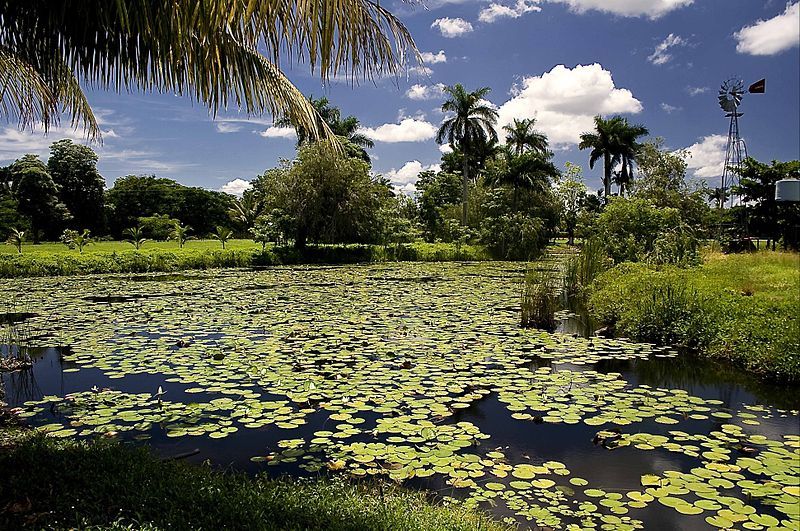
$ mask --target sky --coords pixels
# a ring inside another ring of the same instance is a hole
[[[488,98],[501,115],[498,129],[515,118],[537,118],[537,128],[548,135],[559,167],[568,161],[582,165],[587,186],[599,189],[602,168],[588,169],[588,153],[577,150],[578,136],[592,128],[592,116],[620,114],[645,126],[671,150],[688,149],[689,177],[717,185],[723,165],[728,122],[716,101],[720,83],[734,76],[749,84],[766,77],[768,91],[763,95],[745,95],[741,128],[750,155],[765,161],[800,159],[800,1],[769,0],[427,0],[424,4],[383,1],[406,24],[424,58],[424,65],[411,67],[401,77],[356,82],[340,79],[325,86],[302,65],[286,70],[291,80],[307,95],[328,97],[343,113],[356,115],[376,145],[370,152],[374,171],[389,177],[397,189],[412,194],[419,171],[436,168],[442,154],[433,137],[443,119],[441,86],[461,83],[470,90],[485,86],[492,87]],[[190,185],[240,194],[252,178],[294,154],[294,131],[273,127],[271,116],[244,116],[235,108],[222,109],[214,118],[203,105],[181,95],[145,93],[123,94],[89,90],[89,98],[104,131],[102,144],[91,144],[100,157],[98,166],[110,187],[118,177],[133,174],[154,174]],[[5,164],[27,152],[47,156],[49,144],[63,137],[86,143],[83,133],[64,124],[43,135],[41,131],[20,131],[11,123],[0,125],[0,163]]]

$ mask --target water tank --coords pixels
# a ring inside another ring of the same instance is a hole
[[[800,202],[800,179],[784,179],[776,182],[775,200],[781,202]]]

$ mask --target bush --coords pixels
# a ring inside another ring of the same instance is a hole
[[[482,225],[483,232],[481,241],[496,259],[507,260],[533,260],[539,257],[547,243],[548,235],[543,222],[540,218],[530,217],[522,213],[514,213],[485,219]]]

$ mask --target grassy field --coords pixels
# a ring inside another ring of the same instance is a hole
[[[590,299],[590,308],[601,321],[616,326],[617,333],[639,340],[686,345],[713,356],[730,360],[750,371],[781,380],[800,381],[800,256],[796,253],[761,252],[750,254],[726,255],[716,253],[705,254],[702,266],[685,269],[671,267],[655,268],[642,264],[622,264],[601,275],[593,287]]]
[[[255,477],[172,461],[162,461],[143,448],[130,448],[117,443],[58,441],[18,430],[0,430],[0,529],[164,529],[343,530],[498,531],[507,528],[457,504],[432,503],[424,493],[402,489],[391,485],[329,478],[301,479]]]

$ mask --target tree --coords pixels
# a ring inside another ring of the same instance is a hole
[[[736,209],[743,211],[742,217],[750,230],[767,239],[767,246],[771,242],[774,250],[777,240],[782,239],[784,247],[797,250],[800,245],[797,231],[800,224],[800,205],[796,203],[792,204],[780,204],[775,199],[775,187],[778,180],[789,178],[800,178],[800,160],[784,162],[774,161],[769,165],[751,158],[747,158],[738,171],[739,183],[731,192],[741,197],[741,206]]]
[[[214,233],[213,232],[212,237],[220,242],[222,246],[222,250],[226,248],[226,244],[232,236],[232,231],[226,227],[217,226]]]
[[[134,246],[137,251],[148,241],[144,236],[144,232],[142,227],[137,226],[135,227],[130,227],[124,231],[124,235],[126,236],[126,240]]]
[[[181,224],[179,221],[175,221],[170,236],[170,238],[178,242],[180,248],[182,249],[185,244],[190,238],[189,233],[191,230],[190,226]]]
[[[22,246],[24,242],[25,236],[25,231],[21,231],[13,227],[9,236],[6,241],[7,244],[14,245],[19,253],[17,254],[22,254]]]
[[[561,202],[563,224],[567,232],[569,245],[574,245],[574,237],[579,215],[586,199],[587,189],[583,181],[581,167],[567,161],[566,166],[567,171],[562,175],[557,184],[556,192]]]
[[[542,154],[548,153],[548,141],[546,135],[534,129],[536,121],[535,117],[528,119],[514,119],[512,123],[504,126],[503,128],[506,132],[506,144],[512,147],[516,155],[521,155],[524,151],[528,150]]]
[[[72,216],[71,226],[78,228],[82,227],[97,231],[102,229],[103,225],[104,199],[105,181],[98,171],[96,165],[98,158],[92,149],[86,146],[73,143],[69,138],[52,143],[50,150],[50,156],[47,163],[48,169],[55,183],[59,188],[58,198],[67,208]]]
[[[648,130],[642,126],[629,124],[626,118],[617,115],[606,120],[599,115],[594,118],[595,128],[593,132],[582,133],[579,150],[591,149],[590,158],[590,168],[593,169],[596,162],[602,158],[604,173],[603,177],[604,195],[605,201],[608,202],[611,195],[611,189],[614,167],[621,163],[620,175],[618,179],[622,190],[629,185],[630,175],[639,145],[636,140],[642,136],[649,134]]]
[[[517,210],[519,189],[538,190],[543,191],[549,187],[551,179],[558,177],[559,171],[548,158],[547,154],[533,151],[516,153],[511,147],[507,146],[501,152],[501,156],[492,167],[492,170],[488,172],[488,182],[493,185],[507,185],[513,188],[513,199],[512,206],[513,210]]]
[[[462,196],[460,177],[456,174],[443,171],[438,172],[430,171],[424,171],[419,174],[416,186],[417,190],[418,214],[424,228],[424,236],[427,241],[432,242],[443,233],[443,225],[442,208],[448,206],[457,204]]]
[[[214,112],[234,101],[248,113],[273,112],[305,127],[317,138],[331,133],[318,127],[315,110],[278,67],[280,58],[288,53],[299,61],[306,61],[323,81],[341,74],[372,76],[398,72],[409,49],[416,52],[412,38],[400,21],[379,4],[370,0],[350,0],[309,2],[259,2],[210,0],[204,3],[158,0],[145,2],[92,0],[64,0],[56,10],[47,0],[13,0],[3,3],[0,13],[0,78],[5,79],[1,109],[25,125],[42,124],[47,129],[65,110],[76,124],[81,122],[94,135],[99,135],[99,126],[81,87],[88,86],[119,91],[142,90],[191,95]]]
[[[17,202],[20,214],[28,218],[31,230],[31,234],[34,244],[38,244],[40,233],[44,231],[48,235],[54,234],[60,224],[70,216],[65,206],[58,202],[58,188],[51,177],[45,165],[37,156],[28,154],[13,163],[10,170],[12,181],[12,191]]]
[[[263,210],[263,201],[251,190],[246,190],[241,199],[234,199],[232,205],[233,205],[229,212],[233,221],[241,226],[244,232],[249,232],[253,227],[257,219],[261,214]]]
[[[73,249],[77,247],[80,253],[82,253],[84,246],[94,243],[94,239],[92,238],[88,229],[85,229],[81,232],[67,228],[62,235],[61,240],[69,249]]]
[[[448,143],[453,150],[459,149],[463,155],[462,168],[463,185],[462,192],[463,210],[462,223],[466,225],[467,221],[469,174],[470,158],[474,155],[473,150],[492,141],[497,142],[497,134],[494,127],[498,117],[497,111],[486,103],[485,98],[492,89],[485,87],[469,92],[460,84],[443,88],[447,98],[441,107],[442,112],[452,114],[442,122],[436,136],[436,143],[441,144]]]

